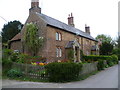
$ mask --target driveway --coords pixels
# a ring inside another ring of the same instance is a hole
[[[118,88],[118,65],[115,65],[115,66],[108,68],[100,72],[95,75],[93,75],[88,78],[84,80],[75,82],[63,83],[49,83],[33,82],[22,81],[10,80],[3,80],[2,84],[3,88]]]

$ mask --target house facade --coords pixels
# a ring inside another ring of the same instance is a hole
[[[37,25],[38,29],[39,29],[38,32],[39,37],[43,37],[45,41],[44,40],[44,44],[42,48],[43,49],[40,49],[37,55],[39,56],[46,57],[46,58],[48,62],[60,60],[66,59],[68,58],[67,54],[69,50],[73,50],[74,52],[74,59],[75,63],[77,60],[79,63],[80,59],[80,50],[82,50],[85,55],[95,54],[99,54],[99,48],[97,47],[97,43],[98,43],[90,34],[90,27],[86,25],[85,28],[85,32],[84,32],[80,30],[75,28],[74,22],[74,18],[72,14],[68,16],[68,24],[66,24],[60,21],[46,15],[41,13],[41,9],[39,6],[39,0],[32,0],[31,3],[31,7],[29,10],[29,16],[21,32],[18,34],[11,40],[10,45],[10,49],[17,50],[18,50],[22,53],[25,53],[31,55],[31,53],[28,49],[26,45],[25,47],[24,41],[24,37],[26,29],[26,24],[31,22]]]

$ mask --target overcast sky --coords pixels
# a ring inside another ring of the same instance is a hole
[[[39,0],[40,4],[40,6],[42,9],[42,13],[43,13],[54,18],[59,20],[65,23],[67,23],[68,13],[69,15],[72,11],[74,17],[74,21],[75,27],[83,31],[84,31],[85,25],[86,23],[89,27],[90,25],[91,34],[94,38],[95,37],[99,34],[104,34],[109,35],[113,38],[116,38],[118,34],[118,1],[120,1],[120,0]],[[24,24],[29,14],[29,9],[31,6],[31,0],[0,0],[0,32],[3,26],[3,25],[10,21],[18,20],[22,23]]]

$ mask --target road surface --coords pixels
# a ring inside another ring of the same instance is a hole
[[[93,75],[88,78],[84,80],[75,82],[63,83],[49,83],[33,82],[24,81],[8,80],[3,80],[2,84],[3,88],[118,88],[118,65],[115,65],[115,66],[108,68],[100,72],[95,75]]]

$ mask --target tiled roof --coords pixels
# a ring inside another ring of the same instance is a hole
[[[73,45],[76,43],[79,45],[75,47],[79,47],[80,45],[80,43],[79,43],[74,40],[75,41],[69,41],[65,47],[66,49],[73,48]]]
[[[21,33],[19,33],[13,37],[10,41],[20,40],[21,38]]]
[[[74,43],[74,41],[69,41],[65,48],[72,48]]]
[[[92,40],[97,41],[96,39],[95,39],[90,35],[80,30],[75,28],[60,21],[46,15],[38,13],[35,13],[39,16],[42,17],[42,18],[48,25],[56,27],[68,32],[81,36]]]

